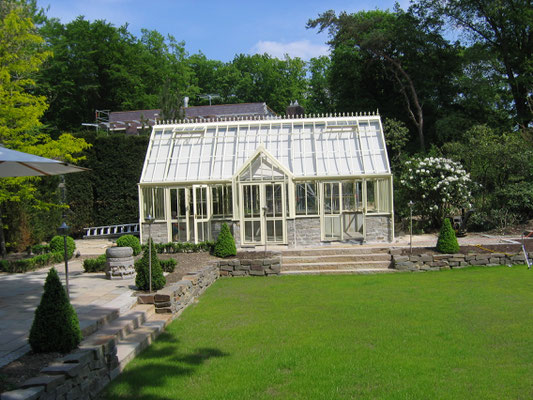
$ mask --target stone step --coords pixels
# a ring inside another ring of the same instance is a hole
[[[368,247],[362,246],[340,247],[328,247],[324,246],[322,247],[314,247],[310,248],[300,249],[282,250],[282,257],[301,256],[310,256],[333,255],[348,255],[366,254],[389,253],[389,247]]]
[[[172,315],[153,314],[150,318],[139,327],[123,338],[118,341],[117,346],[117,355],[119,364],[116,371],[112,375],[114,376],[121,372],[130,361],[143,350],[149,346],[165,328],[172,319]]]
[[[362,262],[327,262],[307,263],[291,264],[287,265],[283,264],[281,270],[282,272],[287,271],[297,271],[306,270],[310,271],[315,270],[343,270],[347,269],[351,270],[364,269],[388,269],[390,265],[390,261],[366,261]]]
[[[154,314],[154,309],[153,305],[143,304],[136,304],[127,312],[108,324],[99,329],[96,333],[96,335],[107,336],[111,336],[115,337],[119,340],[125,337],[143,324],[150,316]]]
[[[310,270],[292,270],[282,271],[280,275],[348,275],[371,274],[383,274],[394,273],[399,272],[393,269],[381,268],[364,269],[364,268],[351,269],[347,268],[347,269],[328,270],[324,269]]]
[[[324,262],[322,263],[339,262],[355,262],[378,261],[391,261],[391,255],[384,253],[369,253],[367,254],[322,255],[283,256],[282,263],[286,266],[293,264],[313,263]]]

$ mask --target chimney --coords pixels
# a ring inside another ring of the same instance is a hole
[[[303,107],[299,105],[297,101],[293,101],[295,102],[291,102],[289,106],[287,107],[286,112],[287,116],[292,116],[299,115],[303,116],[305,113],[305,111]]]
[[[184,97],[183,100],[184,108],[187,108],[188,107],[189,97]]]

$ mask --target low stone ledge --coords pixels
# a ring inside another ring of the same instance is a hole
[[[218,269],[221,276],[241,277],[244,276],[263,276],[280,275],[282,259],[280,252],[269,251],[264,257],[258,257],[258,253],[250,252],[249,253],[254,255],[249,258],[241,258],[225,259],[213,262],[213,263]],[[242,257],[241,253],[238,257]]]
[[[525,260],[523,254],[508,255],[503,253],[498,253],[484,254],[480,253],[470,254],[439,254],[403,255],[394,249],[390,251],[392,261],[392,265],[394,269],[405,271],[419,271],[439,270],[461,268],[468,266],[485,266],[508,265],[525,264]]]

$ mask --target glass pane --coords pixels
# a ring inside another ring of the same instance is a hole
[[[296,214],[299,215],[305,215],[306,213],[306,193],[305,188],[306,184],[302,184],[298,183],[297,185],[296,183]]]
[[[266,216],[269,217],[273,217],[274,215],[274,208],[273,189],[273,185],[270,185],[270,184],[265,186],[266,204]]]
[[[251,242],[253,241],[252,236],[252,222],[250,221],[245,221],[245,227],[244,236],[244,240],[247,242]]]
[[[343,210],[349,211],[353,211],[355,208],[354,184],[353,182],[352,182],[343,182],[342,185],[343,208]]]
[[[172,220],[177,219],[178,214],[177,211],[178,207],[177,194],[177,189],[170,189],[171,212],[171,218],[174,219]]]
[[[257,241],[261,241],[261,234],[260,221],[253,221],[253,227],[254,231],[253,233],[254,241],[259,242]]]
[[[278,184],[279,185],[274,185],[274,216],[277,217],[282,217],[283,215],[283,209],[282,186]]]
[[[375,210],[375,205],[376,207],[375,200],[375,182],[374,180],[370,180],[366,182],[367,186],[366,191],[367,189],[367,211],[371,211]]]
[[[281,242],[283,241],[283,221],[281,220],[276,220],[275,223],[275,229],[276,241]]]
[[[186,197],[186,188],[179,188],[178,191],[178,216],[182,218],[186,217],[187,208]]]
[[[269,221],[267,221],[267,241],[272,242],[276,240],[275,229],[275,224],[274,226],[275,221],[271,220]]]
[[[307,209],[307,214],[310,215],[314,214],[318,214],[318,203],[317,198],[318,184],[316,183],[307,183],[306,186]]]

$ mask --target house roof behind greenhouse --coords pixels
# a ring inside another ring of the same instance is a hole
[[[339,117],[283,118],[216,120],[199,122],[193,121],[159,122],[153,128],[141,178],[142,183],[202,182],[214,180],[230,180],[258,150],[264,149],[295,177],[326,177],[381,174],[389,174],[390,170],[381,123],[379,115],[352,115]]]

